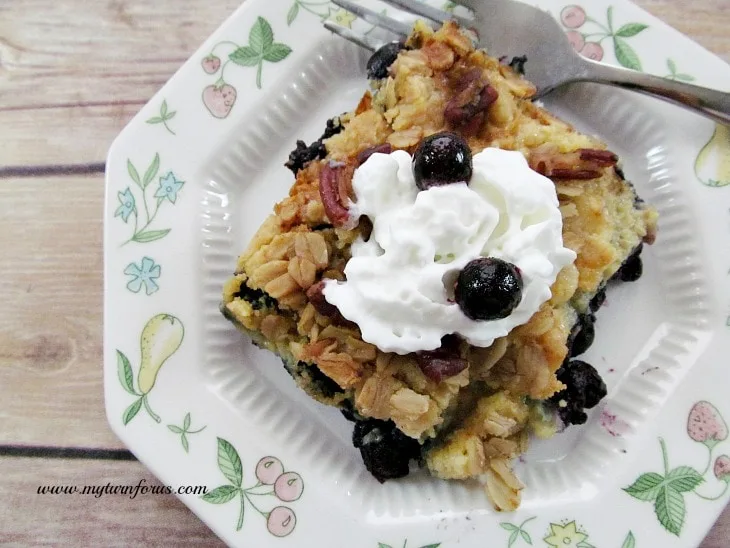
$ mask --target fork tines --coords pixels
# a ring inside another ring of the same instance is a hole
[[[376,26],[387,30],[405,38],[410,34],[411,27],[407,24],[381,14],[376,12],[357,3],[349,0],[332,0],[332,3],[360,17],[366,21]]]
[[[381,0],[392,6],[415,15],[428,19],[436,23],[441,24],[449,20],[457,21],[461,25],[467,27],[471,25],[471,21],[454,13],[450,13],[414,0]],[[456,1],[455,4],[463,4],[463,1]]]
[[[332,3],[356,15],[371,24],[396,34],[400,38],[405,38],[411,33],[411,25],[374,11],[350,0],[332,0]],[[387,4],[414,15],[422,17],[436,23],[441,24],[449,20],[454,20],[464,26],[470,26],[473,22],[466,18],[411,0],[381,0]],[[365,35],[355,32],[348,28],[325,20],[324,26],[332,32],[370,51],[375,51],[383,42],[375,40]],[[458,0],[454,3],[465,6],[470,0]]]

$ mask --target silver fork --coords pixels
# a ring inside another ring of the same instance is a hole
[[[457,4],[470,9],[473,19],[446,12],[414,0],[382,0],[387,4],[437,24],[453,20],[477,33],[480,46],[486,48],[491,55],[512,57],[526,55],[525,75],[538,89],[535,99],[540,98],[560,87],[575,82],[596,82],[639,92],[692,110],[718,122],[730,125],[730,93],[674,81],[632,70],[609,65],[584,58],[575,51],[558,23],[548,12],[514,0],[452,0]],[[401,21],[385,16],[349,0],[332,0],[333,3],[377,26],[403,38],[410,34],[411,26]],[[373,52],[384,43],[328,21],[323,25],[329,30]]]

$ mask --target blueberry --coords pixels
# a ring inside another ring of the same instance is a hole
[[[594,296],[589,303],[589,307],[591,312],[595,312],[601,308],[605,302],[606,298],[606,294],[605,287],[602,287]]]
[[[617,278],[625,282],[632,282],[638,280],[643,273],[643,264],[640,256],[643,249],[643,244],[639,244],[633,251],[630,256],[626,259],[619,269],[614,275],[613,278]]]
[[[366,64],[367,76],[370,79],[381,79],[388,77],[388,68],[396,59],[400,50],[405,47],[399,42],[391,42],[383,46],[374,52]]]
[[[563,364],[557,373],[558,380],[566,385],[565,389],[557,393],[550,398],[550,402],[556,405],[558,414],[563,422],[567,425],[572,424],[584,424],[588,418],[584,410],[595,407],[607,394],[606,385],[594,367],[587,363],[580,360],[570,360]]]
[[[643,272],[643,265],[641,257],[636,255],[629,258],[622,266],[619,271],[621,280],[625,282],[632,282],[638,280],[641,276]]]
[[[416,184],[420,190],[425,190],[430,187],[459,182],[469,182],[472,175],[472,157],[470,149],[464,139],[455,133],[447,132],[439,132],[423,139],[416,150],[413,159],[413,170]]]
[[[320,138],[309,145],[300,140],[296,140],[296,147],[289,155],[288,161],[284,165],[296,175],[309,162],[316,159],[321,159],[325,157],[327,153],[323,141],[340,132],[345,127],[340,123],[339,116],[326,121],[326,129]]]
[[[594,340],[595,332],[594,326],[595,318],[592,314],[584,314],[579,317],[577,322],[571,331],[568,341],[568,345],[570,349],[570,357],[577,356],[586,352],[592,344]]]
[[[353,433],[353,445],[360,450],[363,461],[368,471],[381,483],[387,480],[406,476],[409,472],[409,464],[411,460],[418,459],[420,455],[420,445],[417,440],[409,437],[396,428],[394,422],[372,419],[357,421]]]
[[[511,61],[507,64],[518,74],[525,75],[525,65],[527,62],[527,55],[517,56],[513,57]]]
[[[523,285],[521,273],[515,265],[497,258],[489,257],[483,257],[469,262],[460,273],[455,288],[455,297],[456,301],[466,316],[474,320],[493,320],[507,317],[521,301]]]

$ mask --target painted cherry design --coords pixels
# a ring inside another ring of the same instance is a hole
[[[208,74],[212,74],[216,73],[219,69],[221,65],[221,59],[213,54],[207,56],[201,61],[201,65],[204,71]]]
[[[209,85],[203,91],[203,102],[211,114],[217,118],[223,118],[227,117],[236,101],[237,95],[236,89],[228,84],[223,83],[219,85]]]
[[[278,506],[271,510],[267,519],[267,528],[272,535],[279,537],[283,537],[289,535],[295,527],[296,523],[296,517],[294,513],[290,508],[283,506]]]
[[[275,495],[281,500],[285,502],[291,502],[300,498],[304,488],[303,482],[301,476],[295,472],[287,472],[280,475],[276,480],[274,486]]]
[[[718,480],[724,481],[730,483],[730,457],[726,455],[721,455],[715,461],[713,470],[715,475]]]
[[[687,431],[691,439],[706,445],[711,449],[720,442],[728,438],[728,429],[717,408],[707,401],[700,401],[693,406],[688,416]]]
[[[597,43],[593,42],[588,42],[579,50],[580,54],[589,59],[597,61],[601,61],[604,55],[604,51],[601,45]]]
[[[566,35],[574,50],[580,52],[584,45],[585,45],[585,41],[583,35],[579,32],[574,30],[570,30],[565,32]]]
[[[561,12],[560,17],[562,22],[567,28],[574,29],[583,25],[586,20],[586,14],[583,8],[575,5],[571,5],[564,8]]]
[[[275,483],[280,476],[282,476],[284,468],[280,460],[275,457],[268,456],[262,458],[257,464],[255,471],[255,474],[257,478],[262,484],[271,485]]]

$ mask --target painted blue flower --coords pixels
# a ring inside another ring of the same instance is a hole
[[[159,179],[159,187],[154,196],[161,199],[167,198],[170,202],[174,204],[177,198],[177,193],[185,183],[176,179],[172,171]]]
[[[133,277],[127,284],[127,288],[134,293],[138,293],[143,285],[145,286],[146,294],[150,295],[160,288],[154,280],[158,279],[161,274],[161,267],[154,262],[154,260],[148,257],[144,257],[139,266],[135,263],[131,263],[124,269],[124,274]]]
[[[120,204],[115,212],[115,216],[121,216],[122,220],[126,223],[129,217],[133,212],[136,213],[135,199],[128,186],[123,192],[118,192],[118,199]]]

